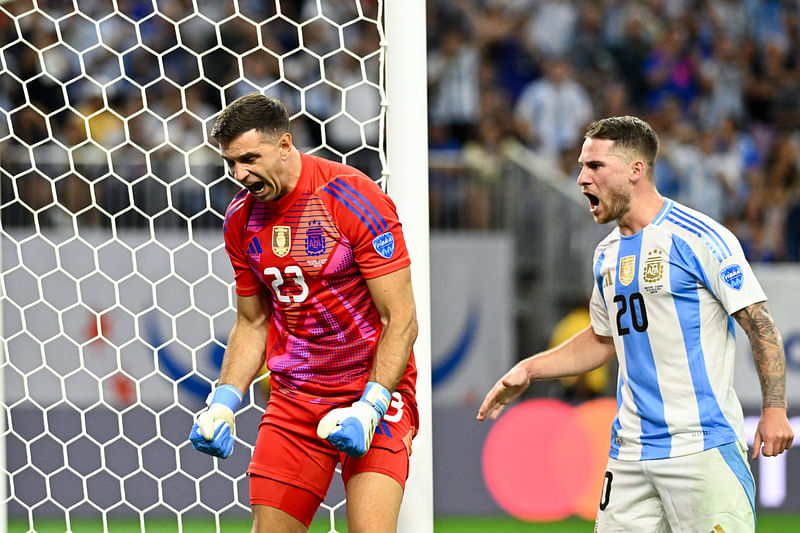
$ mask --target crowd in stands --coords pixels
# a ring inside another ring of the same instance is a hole
[[[752,261],[800,261],[800,0],[428,0],[428,31],[429,137],[431,151],[454,150],[485,181],[496,179],[495,164],[507,142],[523,145],[573,180],[584,129],[591,119],[631,113],[650,121],[663,143],[655,178],[661,193],[718,218],[737,234]],[[188,0],[159,2],[156,17],[152,1],[119,1],[124,16],[113,15],[107,3],[80,2],[81,15],[70,4],[45,6],[48,16],[30,14],[20,21],[23,40],[16,41],[16,28],[7,17],[0,17],[0,45],[8,72],[0,77],[0,108],[13,111],[0,126],[1,147],[7,155],[23,145],[36,145],[32,158],[47,153],[48,164],[3,162],[6,175],[20,176],[15,193],[35,209],[56,197],[75,214],[95,200],[111,215],[127,209],[138,224],[172,204],[191,217],[205,204],[208,184],[213,184],[218,160],[212,150],[201,149],[204,127],[225,102],[247,92],[262,91],[285,100],[291,112],[306,111],[293,122],[298,146],[327,146],[334,157],[343,155],[375,177],[381,170],[376,146],[381,102],[375,83],[379,78],[378,33],[368,19],[379,15],[374,0],[361,0],[362,18],[350,3],[331,1],[282,2],[283,17],[275,17],[275,3],[241,0],[237,6],[244,17],[233,17],[232,3],[203,3],[204,16],[186,17],[194,4]],[[312,19],[318,6],[342,31],[322,18],[299,26],[291,22]],[[65,147],[80,145],[69,164]],[[170,203],[169,194],[181,190],[179,205]],[[348,87],[344,115],[340,87]],[[143,208],[131,209],[130,199],[141,200]],[[6,204],[3,221],[15,211]],[[339,50],[341,35],[350,53]],[[212,192],[212,200],[229,196]]]
[[[590,120],[611,115],[636,115],[648,120],[659,134],[662,145],[655,179],[662,194],[705,212],[725,223],[739,238],[752,261],[800,261],[800,2],[793,0],[660,0],[638,1],[610,0],[429,0],[428,27],[438,29],[428,34],[429,108],[431,149],[472,150],[476,144],[496,146],[504,140],[521,143],[574,179],[583,131]]]

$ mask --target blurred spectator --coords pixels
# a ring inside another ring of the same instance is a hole
[[[461,144],[473,137],[480,113],[479,102],[479,56],[477,48],[467,35],[464,29],[457,26],[443,27],[440,48],[428,52],[428,81],[430,97],[430,120],[433,125],[445,128],[454,139]]]
[[[570,65],[564,57],[547,58],[543,63],[544,76],[530,83],[525,89],[518,100],[514,111],[517,130],[524,142],[545,158],[558,162],[563,152],[575,148],[582,140],[583,131],[588,122],[594,118],[593,106],[586,89],[572,77]]]
[[[697,68],[696,59],[691,52],[690,45],[687,41],[687,35],[686,28],[678,25],[672,25],[667,27],[646,58],[643,66],[647,87],[646,106],[650,109],[657,109],[666,101],[671,98],[677,98],[681,103],[684,111],[689,112],[697,93]]]
[[[724,35],[725,39],[731,41],[734,47],[743,43],[747,36],[748,16],[746,6],[746,2],[739,0],[716,0],[708,3],[708,14],[714,26],[717,35]]]
[[[643,109],[647,92],[647,83],[645,79],[644,64],[648,51],[651,45],[651,38],[648,33],[645,25],[646,15],[638,10],[632,10],[619,14],[621,33],[609,39],[607,48],[615,64],[617,77],[625,86],[630,97],[630,102],[634,109]]]
[[[563,56],[571,52],[578,24],[579,14],[576,2],[567,2],[560,0],[533,0],[527,2],[529,13],[527,28],[527,40],[536,57],[546,57]]]
[[[782,0],[662,0],[643,2],[616,0],[432,0],[428,1],[429,145],[438,164],[431,165],[430,186],[433,226],[491,228],[498,215],[495,205],[507,151],[516,139],[550,162],[553,175],[572,174],[585,123],[599,116],[631,114],[647,117],[663,135],[656,176],[660,192],[721,217],[748,247],[751,260],[800,260],[800,154],[800,14],[795,3]],[[216,111],[241,94],[258,91],[279,97],[289,108],[296,143],[309,151],[321,151],[359,162],[374,178],[380,176],[380,33],[373,22],[379,15],[377,2],[312,1],[282,2],[280,17],[272,3],[244,0],[238,5],[181,0],[158,7],[146,0],[129,0],[118,6],[125,16],[109,16],[108,7],[91,0],[81,3],[79,14],[63,3],[44,3],[12,24],[0,18],[4,75],[0,77],[2,168],[9,176],[19,176],[18,196],[3,209],[3,223],[31,224],[41,211],[41,223],[55,224],[59,214],[46,206],[57,198],[62,214],[77,214],[85,224],[107,224],[111,215],[121,224],[142,225],[146,216],[129,206],[132,197],[148,217],[170,206],[190,215],[202,207],[209,186],[231,187],[206,134]],[[75,162],[67,172],[62,166],[65,149]],[[224,194],[210,195],[219,215]],[[6,179],[2,191],[16,194]],[[212,215],[203,223],[218,224]]]
[[[699,79],[702,89],[700,116],[704,125],[712,127],[724,118],[729,117],[737,121],[743,120],[745,116],[744,101],[744,70],[741,63],[739,53],[733,41],[722,33],[715,39],[712,53],[701,62],[699,72]]]
[[[463,201],[465,217],[460,227],[485,230],[496,227],[495,221],[498,215],[494,199],[498,197],[502,182],[504,160],[512,146],[518,144],[507,127],[508,121],[498,120],[499,116],[486,116],[479,122],[477,139],[468,141],[463,150],[464,164],[467,170]]]

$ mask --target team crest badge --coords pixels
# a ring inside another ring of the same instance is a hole
[[[284,257],[289,253],[291,246],[291,235],[289,226],[274,226],[272,233],[272,249],[274,254],[279,257]]]
[[[391,258],[393,254],[395,245],[394,238],[391,232],[386,232],[379,235],[373,239],[372,244],[377,253],[386,259]]]
[[[326,243],[324,231],[319,225],[314,225],[307,229],[306,234],[306,242],[305,247],[307,255],[316,256],[325,253]]]
[[[646,283],[654,283],[659,281],[663,278],[664,269],[662,251],[657,249],[649,251],[643,270],[643,278]]]
[[[619,279],[621,284],[625,286],[629,285],[633,281],[636,271],[636,255],[621,257],[619,264]]]
[[[741,268],[738,264],[733,264],[724,268],[720,273],[721,278],[727,285],[736,290],[740,290],[743,284],[743,272]]]

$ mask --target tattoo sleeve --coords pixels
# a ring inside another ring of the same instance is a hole
[[[766,306],[765,302],[758,302],[736,312],[732,315],[748,336],[756,369],[760,380],[763,400],[762,408],[773,407],[786,407],[785,384],[785,353],[782,339]]]

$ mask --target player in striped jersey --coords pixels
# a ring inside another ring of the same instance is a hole
[[[338,462],[346,488],[348,528],[352,531],[388,532],[395,530],[411,453],[411,441],[418,427],[415,393],[416,368],[412,353],[417,327],[408,256],[394,203],[372,180],[354,168],[301,153],[292,144],[287,111],[278,100],[257,94],[236,99],[219,115],[212,132],[230,172],[244,188],[229,205],[224,222],[224,245],[233,265],[237,297],[237,315],[224,358],[217,387],[209,399],[209,408],[200,414],[189,438],[197,450],[224,458],[232,452],[234,412],[265,360],[270,373],[271,393],[259,430],[249,469],[254,532],[306,532],[329,487]]]
[[[786,415],[785,358],[782,341],[765,304],[766,298],[733,234],[709,217],[661,196],[654,185],[654,169],[659,139],[647,123],[635,117],[613,117],[594,122],[587,129],[579,161],[582,167],[578,181],[597,223],[616,222],[616,227],[597,247],[594,258],[594,288],[590,303],[591,325],[561,345],[521,361],[496,383],[479,409],[478,419],[496,418],[503,408],[526,390],[531,381],[579,374],[597,367],[616,355],[619,363],[617,394],[618,414],[612,425],[610,455],[595,530],[602,532],[633,531],[754,532],[754,482],[747,462],[742,410],[733,388],[735,348],[734,320],[740,324],[750,341],[763,395],[762,414],[755,435],[753,457],[778,455],[790,447],[794,437]]]

